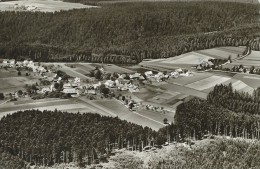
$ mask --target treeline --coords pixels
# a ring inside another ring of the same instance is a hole
[[[118,63],[137,63],[146,58],[152,58],[171,57],[194,50],[205,49],[220,46],[243,46],[247,44],[254,50],[260,50],[259,39],[259,6],[250,4],[215,2],[141,2],[137,3],[121,3],[108,5],[104,5],[100,8],[74,10],[51,13],[33,12],[0,12],[0,19],[0,57],[3,58],[10,58],[23,59],[29,57],[37,61],[58,61],[71,62],[78,61],[95,62]]]
[[[221,84],[220,85],[216,85],[212,91],[208,94],[207,99],[211,105],[212,104],[213,104],[218,107],[222,107],[238,113],[253,114],[260,114],[260,88],[258,88],[254,90],[252,96],[248,93],[244,92],[239,92],[237,91],[232,88],[232,84],[230,83],[229,85],[225,85]]]
[[[233,137],[240,137],[250,139],[260,139],[260,117],[254,115],[242,113],[236,113],[220,106],[213,105],[207,101],[198,99],[194,99],[178,106],[176,111],[175,120],[175,124],[171,124],[166,128],[162,129],[166,136],[167,129],[171,140],[182,141],[192,139],[202,139],[206,135],[221,135]]]
[[[3,151],[32,164],[44,166],[50,166],[56,163],[65,162],[63,163],[75,162],[82,166],[93,163],[98,159],[106,161],[107,156],[112,152],[113,148],[126,148],[135,146],[135,149],[142,150],[142,147],[152,143],[151,142],[162,145],[163,141],[156,132],[147,127],[144,128],[140,126],[121,120],[117,118],[107,117],[89,113],[85,114],[76,114],[64,113],[57,111],[49,111],[28,110],[24,111],[20,111],[2,118],[0,124],[0,149],[5,150]]]

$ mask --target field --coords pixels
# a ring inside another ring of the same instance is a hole
[[[185,68],[191,68],[191,66],[194,66],[200,64],[205,61],[208,61],[208,59],[227,59],[230,55],[232,59],[233,58],[236,58],[238,54],[242,54],[245,49],[245,47],[220,47],[216,48],[210,49],[195,51],[191,52],[174,57],[165,59],[159,59],[148,61],[144,61],[139,64],[145,67],[158,68],[171,69],[180,67]]]
[[[81,8],[91,8],[96,6],[82,5],[84,4],[74,3],[69,3],[60,1],[50,0],[30,0],[24,1],[26,0],[22,0],[20,1],[16,1],[0,2],[0,11],[35,11],[48,12],[52,12],[64,10],[78,9]]]
[[[55,99],[51,99],[45,100],[47,99],[43,100],[39,100],[33,101],[29,100],[14,102],[10,102],[3,105],[0,105],[0,118],[4,116],[5,115],[21,110],[33,109],[46,110],[55,110],[55,109],[63,111],[72,112],[76,112],[74,113],[81,112],[93,112],[93,109],[92,109],[85,105],[81,103],[76,102],[72,100],[64,99],[65,100]]]
[[[260,52],[258,51],[252,51],[250,55],[247,56],[240,60],[237,60],[233,62],[232,63],[225,66],[226,67],[230,68],[234,66],[234,65],[239,66],[237,65],[242,65],[248,67],[254,66],[255,67],[260,68]]]
[[[213,75],[213,76],[197,81],[187,85],[185,86],[187,87],[202,91],[203,90],[214,87],[215,85],[224,83],[225,82],[231,78],[219,76]]]
[[[139,112],[133,112],[128,110],[123,104],[116,100],[99,100],[93,102],[99,107],[101,107],[107,110],[107,111],[111,111],[113,113],[121,119],[124,120],[137,124],[144,126],[144,127],[147,126],[155,130],[159,130],[160,128],[164,126],[163,121],[164,118],[169,118],[169,120],[173,121],[173,117],[163,114],[161,114],[157,112],[150,112],[150,113],[146,111]]]
[[[218,59],[227,59],[230,55],[232,59],[237,58],[237,55],[240,54],[240,55],[244,52],[245,48],[246,47],[221,47],[217,48],[209,49],[204,50],[196,51],[196,53],[212,57]]]
[[[0,70],[0,92],[3,93],[8,93],[16,91],[23,89],[26,84],[34,84],[39,81],[38,80],[37,78],[33,78],[28,76],[19,76],[18,77],[17,72],[9,72]]]

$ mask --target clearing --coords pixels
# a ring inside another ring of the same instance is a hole
[[[95,8],[96,6],[85,5],[78,3],[70,3],[57,0],[58,1],[52,0],[30,0],[24,1],[26,0],[22,0],[20,1],[14,1],[0,2],[0,11],[33,11],[48,12],[52,12],[64,10],[78,9],[83,8]]]

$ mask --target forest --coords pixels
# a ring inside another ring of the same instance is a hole
[[[143,146],[150,144],[162,144],[163,140],[158,133],[147,127],[144,128],[140,126],[115,118],[88,113],[84,114],[74,114],[56,111],[51,111],[25,110],[3,117],[0,122],[0,148],[1,152],[4,152],[31,164],[46,166],[50,166],[57,163],[65,163],[74,162],[82,166],[96,162],[96,160],[101,160],[106,161],[107,155],[111,154],[115,148],[127,148],[132,147],[137,150],[142,150]]]
[[[213,90],[208,94],[207,99],[209,103],[213,104],[218,107],[222,107],[238,113],[253,114],[259,114],[260,108],[260,88],[255,89],[252,95],[248,93],[244,92],[239,92],[235,90],[232,89],[232,84],[226,85],[225,85],[219,84],[221,85],[216,85]]]
[[[248,45],[254,50],[260,50],[260,34],[259,15],[260,5],[224,2],[140,2],[138,3],[127,3],[105,4],[98,8],[56,12],[55,13],[27,12],[0,12],[0,53],[0,58],[13,58],[19,60],[29,57],[36,61],[54,61],[73,62],[77,61],[90,62],[100,62],[122,64],[136,64],[147,58],[162,58],[171,57],[195,50],[211,48],[221,46],[243,46]]]
[[[46,111],[32,110],[20,111],[2,118],[0,122],[0,153],[3,153],[0,157],[4,159],[1,165],[5,166],[14,165],[24,167],[29,164],[35,164],[43,166],[51,166],[58,163],[65,163],[74,162],[80,166],[85,166],[92,164],[109,160],[116,160],[121,165],[127,166],[131,164],[137,166],[145,164],[139,159],[134,164],[132,160],[137,160],[133,157],[125,158],[123,155],[116,159],[112,155],[115,149],[120,149],[125,148],[129,150],[142,151],[145,146],[153,145],[157,146],[162,145],[167,141],[181,143],[186,142],[188,146],[192,146],[191,140],[200,140],[206,138],[212,138],[223,136],[234,138],[260,140],[260,117],[256,114],[250,112],[251,108],[247,106],[247,102],[258,102],[259,94],[259,89],[255,90],[253,96],[237,92],[233,90],[232,85],[217,85],[212,92],[218,92],[224,94],[226,100],[238,99],[242,102],[238,104],[247,107],[238,111],[229,107],[221,106],[223,102],[206,100],[202,100],[198,98],[194,98],[179,105],[176,111],[174,123],[167,125],[156,132],[147,127],[137,125],[111,117],[101,116],[97,114],[86,113],[82,114],[74,114],[57,111]],[[177,168],[191,168],[196,165],[199,168],[225,168],[234,164],[239,158],[234,159],[232,153],[238,155],[258,144],[252,144],[232,143],[232,140],[224,143],[219,143],[197,150],[181,151],[180,154],[175,154],[177,159],[179,155],[186,160],[178,161],[168,157],[164,158],[158,158],[151,160],[148,168],[172,168],[169,166],[174,164]],[[247,154],[250,158],[245,159],[241,164],[244,168],[258,166],[255,155],[259,153],[258,151],[253,151]],[[228,154],[224,161],[222,155],[225,150]],[[14,159],[14,162],[4,162],[9,160]],[[213,156],[205,155],[212,152]],[[215,150],[222,147],[219,152]],[[230,163],[227,159],[231,159]]]

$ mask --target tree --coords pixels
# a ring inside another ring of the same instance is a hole
[[[55,89],[58,90],[60,86],[60,84],[59,83],[55,83],[54,86]]]
[[[102,72],[99,70],[95,70],[95,78],[99,80],[100,80],[102,76]]]
[[[18,71],[18,76],[21,76],[21,71]]]
[[[168,124],[168,119],[167,118],[163,118],[165,119],[163,120],[164,124]]]
[[[5,98],[3,93],[0,93],[0,100],[3,100]]]
[[[23,95],[23,93],[21,89],[20,91],[19,89],[18,94],[19,97]]]
[[[110,91],[109,88],[104,88],[103,87],[102,92],[104,95],[108,95]]]

